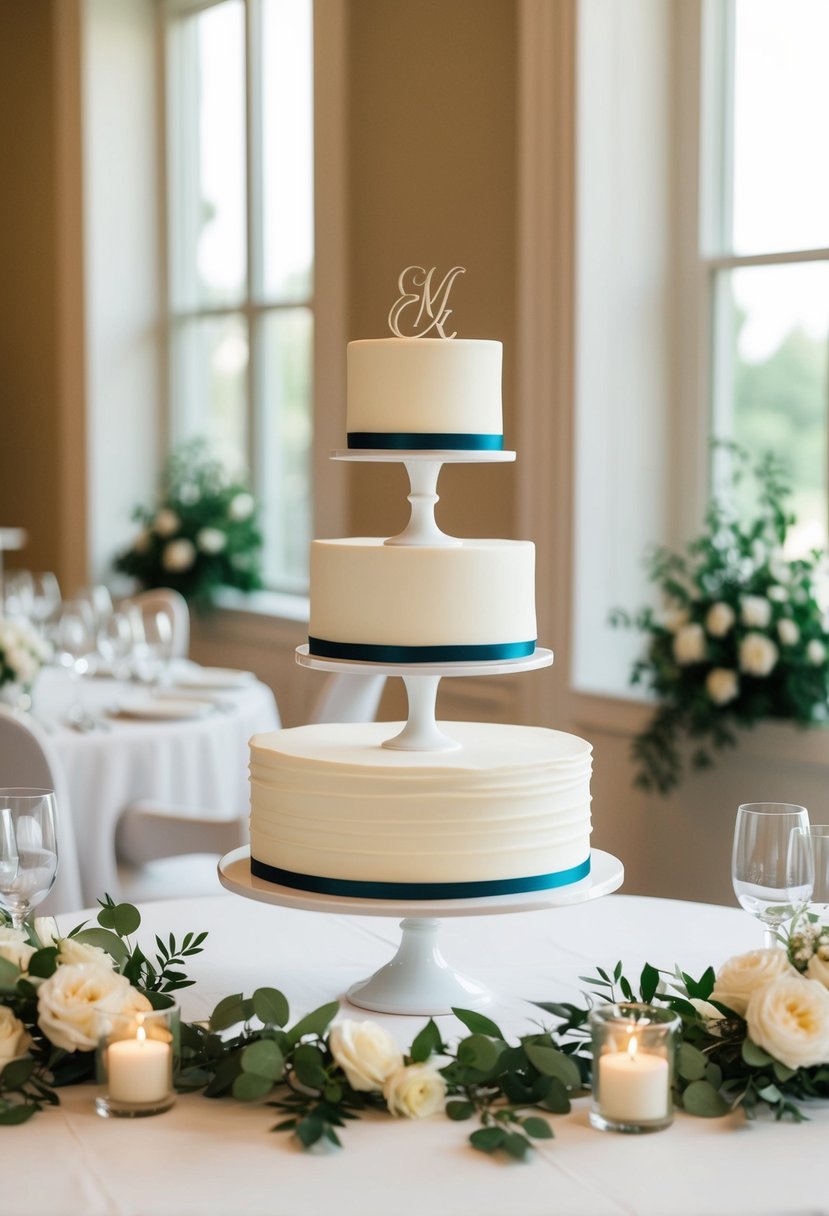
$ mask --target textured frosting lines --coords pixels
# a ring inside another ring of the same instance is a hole
[[[377,748],[377,741],[389,733],[390,723],[353,727],[302,728],[254,738],[251,749],[251,852],[259,861],[285,869],[337,878],[417,883],[481,881],[520,877],[562,870],[583,863],[589,854],[591,748],[582,739],[538,728],[454,722],[449,729],[467,740],[462,753],[407,755]],[[329,739],[328,757],[322,759],[323,731]],[[364,752],[376,748],[368,762]]]
[[[350,342],[347,349],[347,432],[386,433],[440,433],[499,434],[503,433],[501,393],[502,343],[488,340],[389,338]]]

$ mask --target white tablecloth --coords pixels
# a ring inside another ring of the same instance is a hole
[[[133,720],[108,713],[124,699],[143,695],[140,688],[108,679],[89,678],[82,682],[82,702],[86,711],[100,723],[95,729],[82,733],[66,725],[66,715],[73,696],[68,674],[57,669],[43,670],[35,690],[34,713],[48,731],[66,777],[84,899],[91,904],[105,892],[118,893],[114,843],[116,824],[125,807],[138,800],[149,799],[199,814],[238,812],[242,817],[249,802],[248,775],[248,739],[255,733],[280,726],[274,696],[266,686],[254,680],[237,689],[203,694],[221,702],[207,717],[180,721]]]
[[[569,1116],[551,1116],[555,1136],[527,1164],[489,1159],[466,1144],[474,1122],[455,1124],[440,1115],[418,1123],[372,1115],[345,1128],[343,1150],[303,1153],[285,1134],[270,1134],[277,1111],[189,1094],[165,1115],[143,1120],[103,1120],[93,1112],[93,1086],[63,1090],[61,1109],[43,1113],[21,1128],[1,1129],[3,1212],[11,1216],[312,1216],[335,1211],[341,1216],[711,1216],[774,1216],[829,1212],[823,1161],[829,1129],[829,1103],[809,1107],[811,1122],[800,1125],[761,1120],[749,1125],[738,1115],[712,1121],[678,1114],[671,1129],[640,1137],[598,1132],[588,1125],[586,1100],[579,1100]],[[677,961],[693,974],[761,941],[759,926],[740,910],[620,895],[576,907],[444,921],[441,946],[449,961],[487,982],[498,995],[487,1011],[513,1033],[525,1033],[540,1012],[518,998],[573,999],[580,989],[576,977],[622,959],[629,974],[637,975],[644,961],[669,969]],[[189,968],[198,985],[181,995],[185,1016],[204,1016],[220,996],[271,983],[286,992],[296,1016],[336,996],[391,957],[400,935],[395,921],[304,912],[261,905],[230,895],[210,899],[146,905],[139,937],[152,945],[152,933],[208,928],[205,951]],[[367,1014],[345,1005],[346,1016],[383,1020],[406,1047],[425,1019]],[[449,1034],[461,1027],[448,1017],[441,1024]],[[64,930],[78,918],[63,917]]]

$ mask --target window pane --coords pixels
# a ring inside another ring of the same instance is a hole
[[[171,290],[173,307],[179,309],[214,304],[239,303],[246,286],[245,87],[244,0],[226,0],[222,3],[176,21],[171,26],[169,70],[170,126],[170,214]]]
[[[717,363],[719,374],[716,396],[716,434],[730,436],[757,457],[771,450],[783,459],[795,489],[793,507],[799,522],[793,538],[800,552],[827,542],[827,458],[829,451],[827,387],[829,380],[829,263],[799,263],[743,268],[720,276],[717,324]]]
[[[312,364],[312,316],[309,309],[298,308],[265,313],[260,324],[263,410],[257,456],[257,476],[262,500],[265,538],[264,567],[266,584],[282,590],[303,590],[307,588],[309,547],[311,535],[310,490],[312,428],[310,411]]]
[[[737,254],[829,247],[829,161],[826,130],[829,113],[829,3],[825,0],[736,0],[734,115],[733,249]]]
[[[240,472],[248,468],[247,373],[249,351],[245,320],[238,316],[229,316],[181,321],[174,327],[172,355],[172,405],[177,439],[205,435],[214,454],[230,472]]]
[[[313,211],[312,0],[264,0],[262,8],[262,76],[263,242],[262,289],[265,301],[304,301],[311,296],[313,264]]]

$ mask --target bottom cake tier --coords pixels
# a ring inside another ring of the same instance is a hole
[[[403,725],[392,723],[313,725],[260,734],[251,739],[251,871],[259,877],[283,886],[335,895],[391,899],[446,899],[550,889],[579,881],[589,874],[591,745],[576,736],[540,727],[456,722],[441,725],[462,746],[454,752],[399,752],[380,746]]]

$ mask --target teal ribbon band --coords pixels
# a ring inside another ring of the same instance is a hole
[[[512,643],[460,645],[414,646],[363,644],[332,641],[309,636],[309,655],[324,658],[384,663],[435,663],[473,661],[477,662],[516,659],[531,656],[535,649],[535,640]]]
[[[516,894],[553,889],[574,883],[588,876],[590,872],[590,856],[584,862],[564,870],[521,878],[450,883],[443,882],[427,883],[378,882],[338,879],[296,873],[263,863],[251,857],[251,874],[277,885],[326,895],[361,898],[396,900],[426,900],[457,899]]]
[[[461,433],[349,432],[347,436],[348,449],[437,450],[475,450],[490,451],[503,449],[503,434]]]

